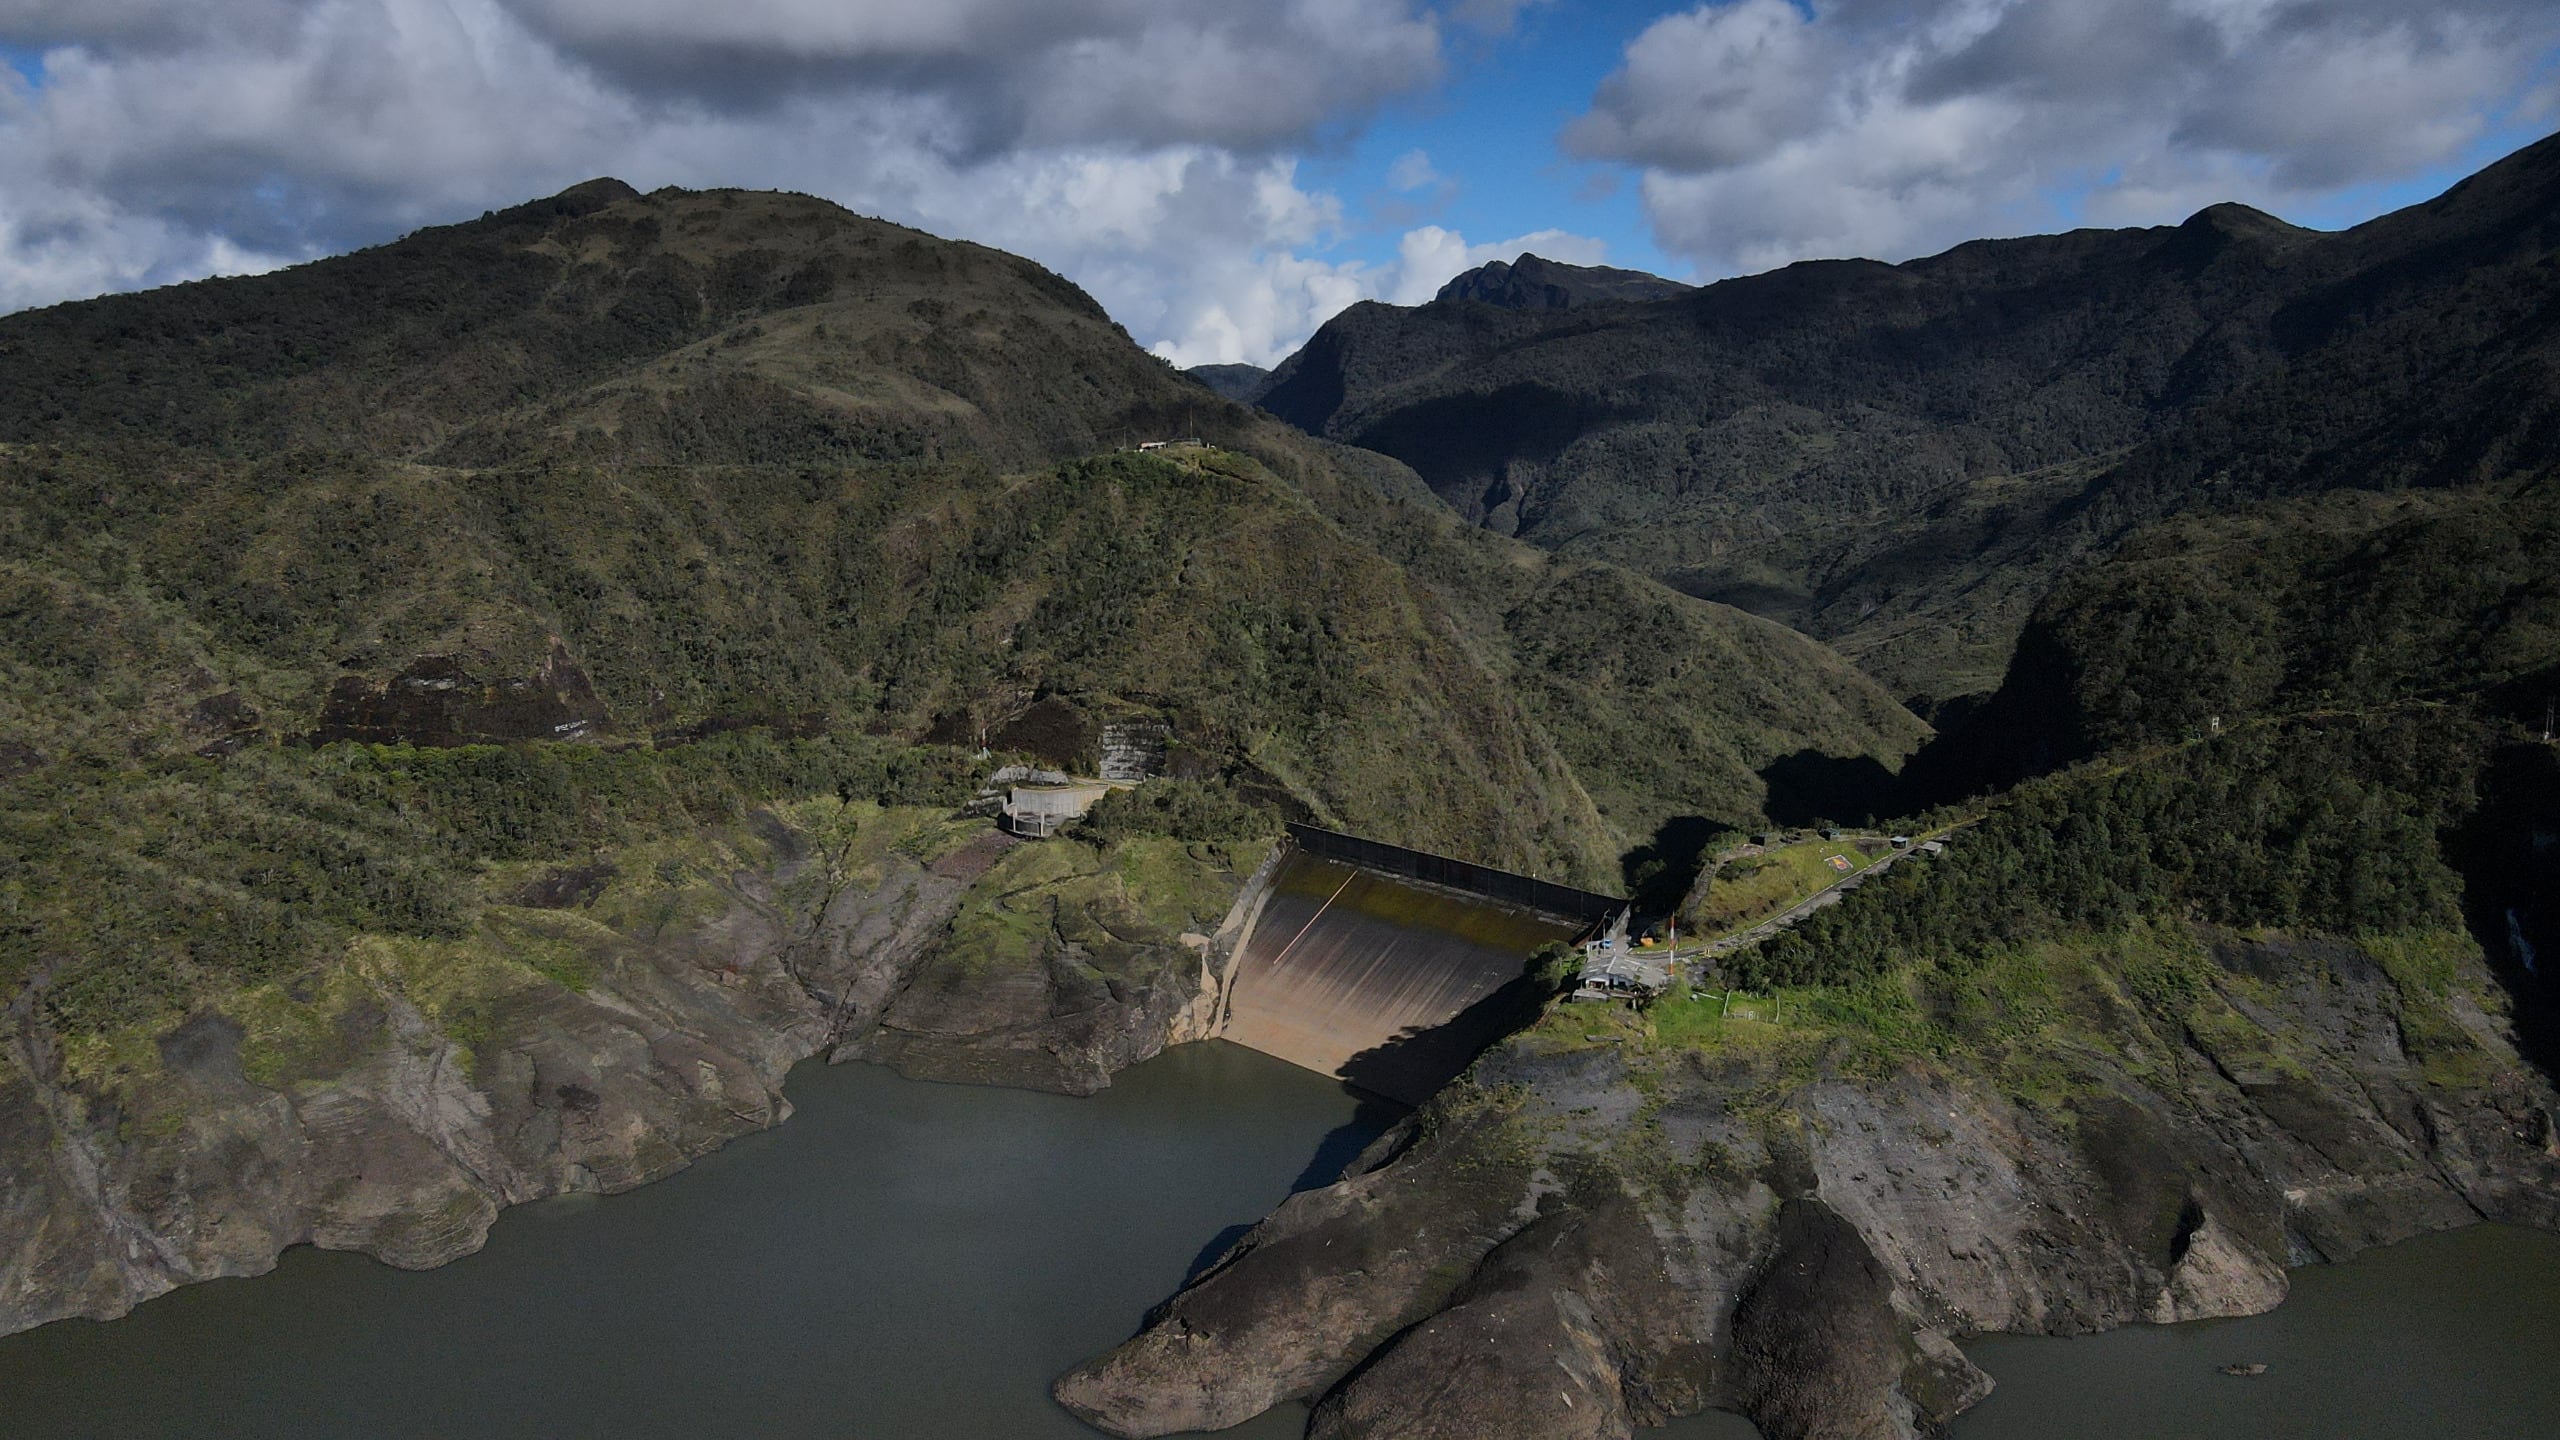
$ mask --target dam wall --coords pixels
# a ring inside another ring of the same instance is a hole
[[[1483,1047],[1534,1014],[1545,993],[1526,977],[1527,960],[1544,943],[1571,940],[1590,930],[1592,921],[1346,863],[1319,851],[1293,826],[1293,837],[1237,949],[1223,993],[1216,1035],[1404,1103],[1418,1103],[1464,1068]]]
[[[1313,855],[1389,875],[1462,891],[1514,906],[1591,924],[1604,923],[1627,906],[1628,901],[1444,856],[1292,822],[1286,828],[1296,848]]]

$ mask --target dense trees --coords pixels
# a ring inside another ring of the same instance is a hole
[[[335,962],[353,933],[451,937],[473,923],[479,875],[493,861],[578,861],[639,841],[737,823],[752,806],[811,795],[952,808],[972,795],[977,767],[963,754],[854,737],[791,741],[747,731],[665,750],[530,746],[422,750],[344,745],[313,753],[248,751],[220,763],[189,758],[136,767],[52,766],[0,787],[0,989],[12,993],[38,979],[47,1014],[61,1032],[81,1036],[168,1014],[239,988],[294,977]]]
[[[2473,807],[2472,779],[2489,751],[2489,731],[2462,708],[2414,707],[2374,716],[2264,724],[2143,758],[2094,765],[2024,786],[2002,800],[1980,824],[1954,834],[1945,857],[1915,857],[1727,967],[1742,984],[1848,984],[1914,963],[1959,970],[1998,949],[2037,939],[2116,929],[2149,918],[2346,932],[2458,926],[2461,883],[2444,860],[2440,835]]]

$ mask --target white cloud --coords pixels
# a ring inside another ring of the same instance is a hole
[[[1607,258],[1604,241],[1549,228],[1489,244],[1469,245],[1461,234],[1431,225],[1408,231],[1400,240],[1398,260],[1390,277],[1385,277],[1375,298],[1402,305],[1422,304],[1431,300],[1442,286],[1462,272],[1496,260],[1512,261],[1527,252],[1570,264],[1597,265]]]
[[[1377,288],[1369,268],[1308,258],[1342,229],[1337,201],[1299,185],[1289,151],[1355,123],[1383,99],[1437,83],[1450,27],[1508,24],[1518,5],[1384,0],[719,0],[0,0],[0,44],[43,52],[40,86],[0,70],[0,310],[305,258],[613,174],[639,185],[769,185],[821,194],[861,211],[1027,253],[1084,284],[1140,337],[1184,352],[1275,359],[1329,313]]]
[[[1662,244],[1719,274],[1830,254],[1906,258],[1980,235],[2050,228],[2065,218],[2059,194],[2092,223],[2159,223],[2233,197],[2273,208],[2352,184],[2399,178],[2457,159],[2502,110],[2530,113],[2536,73],[2560,53],[2560,11],[2543,0],[2445,0],[2423,7],[2383,0],[1823,0],[1740,0],[1663,18],[1639,35],[1563,139],[1574,154],[1638,166],[1646,212]]]
[[[1418,148],[1404,152],[1391,163],[1386,174],[1386,183],[1393,190],[1407,193],[1429,189],[1440,184],[1444,179],[1434,167],[1427,152]]]
[[[1395,260],[1380,264],[1311,260],[1283,251],[1239,256],[1193,310],[1167,312],[1163,332],[1179,337],[1154,344],[1155,352],[1183,366],[1241,361],[1265,365],[1276,363],[1325,320],[1361,299],[1409,306],[1427,302],[1455,275],[1495,259],[1509,260],[1530,252],[1569,263],[1598,264],[1606,258],[1605,243],[1552,228],[1486,244],[1469,244],[1462,234],[1432,224],[1407,231],[1400,239]],[[1142,271],[1129,277],[1132,309],[1141,306],[1148,276]],[[1095,293],[1108,304],[1112,302],[1107,284]]]

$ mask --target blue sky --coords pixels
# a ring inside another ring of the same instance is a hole
[[[1347,197],[1364,229],[1346,240],[1345,253],[1374,262],[1392,260],[1397,237],[1413,223],[1437,223],[1481,242],[1554,228],[1606,241],[1610,263],[1668,274],[1685,274],[1687,264],[1658,250],[1648,233],[1634,186],[1620,168],[1574,160],[1559,148],[1556,137],[1586,107],[1602,78],[1618,65],[1625,44],[1672,7],[1645,0],[1594,0],[1588,4],[1530,9],[1521,15],[1513,35],[1460,46],[1448,85],[1389,105],[1338,152],[1319,151],[1304,164],[1308,181]],[[1386,181],[1398,157],[1421,150],[1450,182],[1444,198],[1400,195]]]
[[[1558,140],[1565,127],[1588,109],[1602,80],[1621,65],[1627,46],[1658,19],[1695,8],[1649,0],[1592,0],[1588,3],[1532,8],[1521,15],[1514,33],[1461,51],[1450,82],[1423,95],[1391,103],[1348,140],[1313,152],[1303,164],[1307,181],[1345,196],[1354,227],[1333,247],[1334,253],[1372,263],[1390,262],[1401,232],[1416,223],[1436,223],[1480,242],[1552,228],[1603,240],[1609,263],[1692,280],[1717,278],[1733,269],[1667,251],[1655,241],[1629,167],[1568,156]],[[2467,175],[2553,132],[2555,116],[2531,111],[2512,95],[2483,95],[2478,133],[2448,156],[2381,179],[2276,199],[2239,190],[2225,197],[2252,201],[2296,224],[2334,231],[2434,197]],[[2088,198],[2111,174],[2060,176],[1978,233],[2029,233],[2120,221],[2088,213]],[[1448,183],[1429,197],[1405,196],[1386,185],[1396,159],[1418,149]],[[2523,90],[2546,87],[2560,74],[2560,57],[2545,53]],[[2163,212],[2152,224],[2184,218]]]
[[[770,0],[747,6],[634,0],[116,0],[13,0],[0,6],[0,88],[0,311],[332,254],[612,173],[639,185],[783,187],[1041,260],[1090,290],[1142,343],[1179,362],[1276,361],[1347,303],[1425,299],[1451,275],[1534,233],[1549,252],[1704,280],[1827,255],[1902,260],[1980,236],[2175,221],[2214,201],[2237,200],[2328,229],[2421,199],[2560,125],[2560,6],[2545,0],[1655,0]],[[1399,188],[1419,154],[1436,179]]]

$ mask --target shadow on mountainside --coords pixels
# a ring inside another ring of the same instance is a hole
[[[1663,822],[1650,841],[1627,851],[1621,858],[1622,876],[1626,892],[1638,916],[1664,916],[1676,909],[1697,877],[1708,851],[1718,837],[1735,833],[1742,827],[1700,816],[1677,816]]]
[[[1872,755],[1832,756],[1808,748],[1777,759],[1758,773],[1768,792],[1764,810],[1771,822],[1792,828],[1826,821],[1857,825],[1871,824],[1879,817],[1903,813],[1898,776]]]
[[[2512,997],[2519,1051],[2545,1074],[2560,1080],[2560,749],[2527,742],[2506,747],[2494,756],[2480,778],[2481,807],[2446,842],[2447,859],[2462,876],[2467,925]]]

